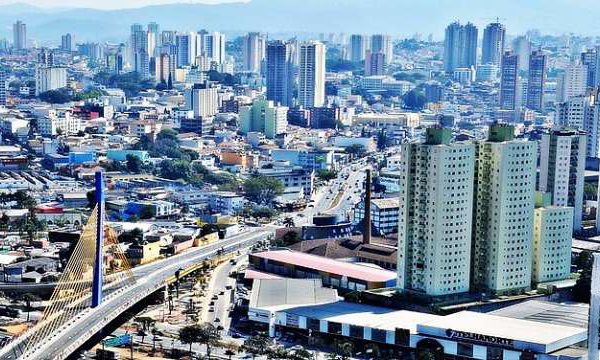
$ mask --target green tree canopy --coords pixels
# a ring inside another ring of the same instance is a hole
[[[258,204],[270,204],[275,197],[283,193],[284,187],[282,183],[277,179],[265,176],[255,176],[246,180],[244,184],[244,190],[247,198],[252,201]]]

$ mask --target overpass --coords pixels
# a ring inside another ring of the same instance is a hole
[[[136,267],[132,269],[114,233],[104,225],[104,184],[102,172],[96,172],[96,196],[97,204],[83,229],[80,237],[59,280],[56,284],[49,302],[41,319],[22,335],[0,349],[0,359],[64,359],[69,356],[100,330],[127,310],[168,283],[176,273],[186,273],[205,260],[223,254],[230,253],[249,246],[268,237],[271,231],[260,228],[254,228],[243,233],[158,261]]]

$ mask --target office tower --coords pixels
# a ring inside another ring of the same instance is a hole
[[[53,51],[45,48],[42,48],[38,54],[37,59],[38,57],[38,65],[47,67],[50,66],[54,66],[54,55]]]
[[[8,52],[9,48],[9,44],[7,39],[5,38],[0,38],[0,53],[3,53]]]
[[[353,34],[350,38],[349,49],[348,53],[350,61],[357,63],[365,60],[366,54],[369,47],[369,39],[366,35],[358,34]]]
[[[469,292],[473,205],[473,182],[475,163],[475,145],[468,143],[451,143],[452,134],[450,129],[438,128],[427,128],[427,141],[423,144],[402,144],[400,172],[405,175],[400,178],[400,200],[398,238],[398,278],[397,285],[400,290],[420,292],[433,296]]]
[[[64,88],[67,86],[67,72],[65,67],[52,66],[48,67],[40,66],[36,68],[36,96],[39,96],[40,93],[46,92],[50,90],[54,90]]]
[[[532,279],[533,284],[563,280],[568,278],[571,272],[571,255],[573,224],[572,222],[574,209],[572,207],[558,206],[551,206],[550,198],[550,194],[536,193],[536,207],[534,210],[534,217],[533,256]]]
[[[518,74],[519,60],[518,54],[508,51],[504,55],[502,60],[501,71],[500,98],[500,108],[504,110],[517,110],[517,98],[519,95],[517,91],[518,86],[517,85],[519,78]]]
[[[519,66],[519,72],[524,72],[528,71],[529,65],[529,58],[531,51],[531,43],[526,36],[519,36],[514,39],[512,43],[512,49],[514,53],[518,56]]]
[[[585,94],[587,90],[587,82],[588,70],[586,66],[578,62],[579,63],[572,64],[567,68],[565,69],[564,73],[559,76],[557,87],[557,101],[563,102],[574,96],[580,96]]]
[[[393,44],[391,36],[387,35],[375,34],[377,35],[372,35],[371,40],[371,44],[370,49],[372,53],[383,53],[385,57],[385,64],[387,65],[391,63],[393,59]]]
[[[27,31],[26,24],[21,21],[17,21],[13,26],[13,48],[16,50],[23,50],[27,48]]]
[[[212,86],[208,82],[201,84],[194,84],[192,88],[185,90],[186,109],[193,110],[194,118],[202,117],[202,118],[215,116],[218,112],[218,97],[217,88]]]
[[[505,45],[505,26],[497,22],[488,25],[484,30],[482,49],[482,64],[492,64],[500,66]]]
[[[170,78],[172,83],[173,79],[174,81],[173,77],[171,60],[171,56],[163,52],[156,60],[156,64],[155,77],[157,82],[162,83],[168,83]]]
[[[175,45],[176,41],[176,31],[164,30],[161,33],[160,38],[160,42],[161,46],[167,45]]]
[[[599,359],[599,341],[600,333],[599,335],[600,321],[600,254],[593,254],[593,264],[591,278],[591,288],[588,324],[588,341],[587,346],[588,348],[587,359]]]
[[[489,292],[499,294],[528,289],[531,283],[532,252],[534,194],[536,180],[537,142],[514,140],[514,130],[512,126],[496,124],[490,127],[488,140],[476,142],[476,156],[474,198],[475,208],[473,219],[472,266],[471,272],[472,290]]]
[[[484,64],[478,66],[476,70],[476,77],[477,81],[486,82],[496,82],[498,78],[499,67],[493,64]]]
[[[453,73],[456,68],[469,68],[477,65],[477,46],[478,30],[473,24],[469,23],[463,26],[456,22],[449,25],[446,29],[444,43],[444,68],[446,72]]]
[[[243,38],[243,42],[242,53],[244,70],[255,73],[260,73],[262,64],[265,57],[266,46],[266,42],[264,37],[260,33],[254,32],[250,32]]]
[[[586,82],[588,88],[592,88],[595,87],[596,81],[596,73],[597,57],[597,53],[596,49],[587,49],[586,51],[581,53],[581,64],[585,66],[587,71],[587,75]]]
[[[222,64],[225,60],[226,53],[225,48],[225,36],[218,32],[207,33],[205,32],[200,32],[200,42],[201,50],[198,50],[200,54],[210,57],[212,60],[218,64]]]
[[[540,157],[539,192],[550,193],[552,206],[572,207],[574,211],[572,221],[574,231],[580,231],[582,227],[584,176],[585,178],[586,134],[578,131],[553,131],[548,134],[543,134],[540,145]]]
[[[386,74],[385,73],[386,57],[384,53],[380,52],[372,52],[369,50],[366,57],[364,71],[364,76],[382,75]]]
[[[296,68],[293,63],[293,49],[292,44],[280,41],[272,41],[267,44],[266,55],[266,71],[267,93],[266,91],[267,100],[271,100],[276,104],[290,107],[293,106],[294,81]]]
[[[259,132],[264,133],[266,138],[272,139],[281,134],[286,133],[287,125],[287,114],[288,108],[283,106],[277,106],[271,101],[264,99],[258,99],[253,102],[253,105],[240,107],[240,129],[243,134],[246,134],[250,132]]]
[[[71,52],[75,50],[74,41],[72,34],[68,33],[66,34],[61,36],[61,50],[68,52]]]
[[[298,104],[307,108],[323,106],[325,101],[325,56],[326,52],[325,45],[316,41],[302,43],[300,46],[300,55],[298,100]]]
[[[531,53],[530,58],[529,65],[528,86],[526,108],[537,111],[542,111],[544,106],[543,100],[545,80],[546,78],[546,56],[539,50]]]
[[[4,69],[0,68],[0,106],[6,106],[7,102],[7,95],[6,90],[7,82],[6,84],[7,76],[6,72]]]
[[[178,33],[175,39],[175,43],[177,50],[177,59],[176,64],[178,68],[191,65],[196,57],[198,52],[197,45],[197,34],[193,33]]]

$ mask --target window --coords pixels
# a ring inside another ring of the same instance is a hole
[[[364,338],[364,329],[362,326],[350,325],[349,333],[350,337],[362,339]]]
[[[340,323],[334,322],[328,322],[328,333],[340,335],[342,334],[342,326]]]
[[[457,348],[457,354],[461,356],[469,357],[473,357],[473,345],[471,344],[462,343],[458,343]]]
[[[320,331],[320,320],[318,319],[308,318],[307,321],[307,329],[315,331]]]

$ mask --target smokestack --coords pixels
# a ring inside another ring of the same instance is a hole
[[[365,211],[364,219],[363,240],[363,244],[371,244],[371,170],[367,168],[366,173],[365,187],[366,189],[364,209]]]

